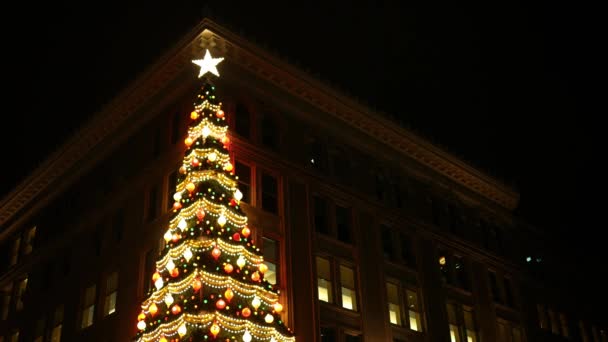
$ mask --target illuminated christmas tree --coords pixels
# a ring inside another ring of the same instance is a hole
[[[212,58],[208,50],[203,60],[192,61],[200,67],[201,86],[194,103],[193,111],[188,114],[190,121],[185,141],[186,149],[175,190],[173,212],[164,237],[167,243],[156,264],[156,271],[151,280],[155,285],[143,303],[137,326],[139,330],[135,340],[160,342],[177,341],[263,341],[267,342],[296,341],[291,332],[284,324],[280,314],[283,310],[276,287],[263,278],[268,268],[263,262],[263,256],[253,240],[246,216],[239,206],[242,194],[237,188],[237,182],[229,153],[230,140],[227,134],[227,122],[219,100],[215,97],[215,87],[206,74],[210,73],[219,76],[216,66],[224,58]]]

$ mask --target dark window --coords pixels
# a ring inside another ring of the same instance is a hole
[[[361,336],[359,335],[354,335],[346,334],[345,337],[345,342],[360,342],[361,340]]]
[[[470,289],[468,274],[466,270],[465,265],[463,258],[459,256],[455,256],[454,261],[454,268],[456,276],[457,286],[466,290]]]
[[[334,329],[326,327],[321,327],[321,341],[324,342],[335,342],[336,340],[336,334]]]
[[[125,223],[125,216],[124,209],[120,208],[115,214],[112,223],[112,229],[114,234],[114,240],[117,242],[121,241],[123,236]]]
[[[178,175],[177,171],[173,171],[169,176],[168,178],[167,193],[168,198],[167,199],[167,205],[169,209],[171,209],[175,203],[175,199],[173,197],[176,191],[177,183],[177,179]]]
[[[414,254],[412,250],[412,246],[410,238],[406,234],[402,233],[399,233],[400,243],[400,247],[401,257],[404,262],[408,265],[413,266],[415,265],[415,261]]]
[[[346,243],[352,243],[351,236],[351,211],[349,208],[345,208],[341,206],[337,205],[335,213],[336,213],[336,225],[338,237],[338,241],[339,240]]]
[[[152,152],[153,158],[157,158],[160,156],[161,152],[161,131],[159,126],[155,131],[154,133],[152,147]]]
[[[332,172],[334,177],[340,182],[347,184],[351,184],[351,168],[350,161],[344,151],[338,151],[340,150],[332,152],[331,154]]]
[[[71,268],[71,255],[69,249],[64,256],[63,260],[62,267],[63,276],[66,276],[70,274]]]
[[[237,103],[235,111],[235,129],[236,133],[245,138],[249,139],[251,138],[250,129],[251,115],[246,107],[242,103]]]
[[[178,111],[173,116],[171,126],[172,124],[171,131],[171,143],[174,144],[178,141],[181,134],[180,130],[181,126],[181,119],[182,113]]]
[[[384,257],[389,259],[390,260],[394,260],[395,258],[395,254],[393,246],[393,242],[392,233],[390,228],[384,225],[381,225],[381,231],[382,247],[384,255]]]
[[[489,275],[490,287],[493,299],[495,301],[499,303],[502,303],[502,298],[501,298],[498,286],[497,277],[495,272],[489,271]]]
[[[263,145],[268,148],[275,151],[278,149],[279,141],[279,132],[278,127],[275,120],[272,116],[268,115],[264,115],[262,120],[261,135]]]
[[[262,209],[272,213],[277,214],[278,212],[278,186],[276,177],[262,172]]]
[[[327,201],[323,198],[315,195],[313,196],[314,206],[314,218],[315,230],[320,233],[325,234],[329,234],[329,231],[327,215]]]
[[[152,278],[153,273],[156,272],[156,266],[155,261],[156,254],[154,249],[151,249],[146,252],[145,259],[144,282],[144,294],[147,294],[151,290],[153,285]]]
[[[148,220],[152,220],[156,218],[158,213],[157,208],[158,190],[158,186],[154,185],[149,191],[148,203],[147,216]]]
[[[236,174],[238,178],[238,188],[241,192],[243,194],[242,201],[246,203],[250,203],[251,189],[250,191],[251,183],[251,171],[250,167],[237,161],[236,160],[235,170]]]
[[[511,283],[510,279],[505,277],[504,280],[504,285],[506,304],[511,307],[515,306],[514,305],[514,302],[512,292]]]
[[[387,186],[386,180],[384,174],[383,174],[379,171],[377,171],[375,175],[376,195],[377,199],[381,201],[384,201],[386,196]]]
[[[325,171],[327,169],[326,165],[325,154],[326,149],[322,142],[315,138],[309,138],[307,145],[307,153],[305,163],[307,165],[311,168],[321,171]]]
[[[93,250],[95,254],[97,257],[101,256],[103,237],[102,230],[102,226],[98,225],[96,228],[92,238],[93,239],[92,244],[93,242]]]
[[[440,227],[441,207],[439,201],[436,199],[431,199],[432,212],[432,216],[433,222],[436,226]]]

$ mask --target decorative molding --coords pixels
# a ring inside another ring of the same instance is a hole
[[[230,61],[264,80],[342,120],[441,174],[508,209],[515,209],[520,198],[517,193],[408,131],[385,119],[378,113],[361,105],[312,78],[305,73],[269,54],[265,51],[208,19],[204,19],[200,24],[181,40],[157,62],[151,66],[104,108],[95,114],[91,120],[0,202],[0,226],[4,227],[0,235],[10,234],[4,225],[63,177],[81,161],[86,158],[95,147],[114,134],[150,99],[188,68],[195,68],[190,61],[200,55],[205,48],[221,52]]]

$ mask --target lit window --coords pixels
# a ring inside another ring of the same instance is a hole
[[[449,325],[450,333],[450,341],[453,342],[460,342],[460,338],[459,333],[458,326],[451,324]]]
[[[18,284],[16,296],[16,310],[19,311],[23,309],[24,305],[23,300],[23,296],[27,288],[28,280],[28,278],[23,278],[25,279],[20,280]]]
[[[37,320],[34,329],[34,335],[35,337],[33,342],[43,342],[46,321],[44,317],[42,318]]]
[[[399,299],[399,291],[397,285],[391,283],[387,283],[387,294],[389,314],[389,320],[391,324],[402,325],[401,314],[401,307]]]
[[[559,315],[561,326],[562,335],[565,337],[569,337],[568,321],[564,313],[560,313]]]
[[[63,323],[64,308],[62,304],[56,308],[56,309],[54,313],[53,322],[53,327],[51,331],[51,335],[50,342],[60,342],[61,340],[62,323]]]
[[[18,260],[20,247],[21,243],[21,238],[19,237],[17,237],[14,242],[13,245],[12,252],[11,250],[10,266],[12,266],[16,264]]]
[[[36,234],[37,228],[38,227],[34,226],[29,229],[26,233],[24,239],[24,244],[22,254],[27,255],[31,253],[33,249],[33,245]]]
[[[318,298],[319,300],[324,301],[330,303],[333,301],[332,294],[331,273],[329,260],[321,257],[316,257],[317,272]]]
[[[476,342],[478,341],[477,332],[473,311],[469,309],[464,308],[463,312],[464,316],[465,330],[466,338],[466,342]]]
[[[279,259],[278,248],[278,241],[264,237],[263,236],[263,242],[262,246],[263,250],[264,262],[268,268],[263,278],[273,285],[277,285],[277,274],[278,272],[277,267]]]
[[[11,299],[11,295],[13,287],[12,283],[8,283],[10,284],[5,285],[3,289],[2,290],[2,308],[0,314],[0,318],[5,321],[8,317],[10,306]]]
[[[84,296],[82,313],[81,328],[83,329],[93,325],[95,307],[96,287],[94,284],[86,289]]]
[[[351,310],[357,310],[356,294],[355,287],[355,281],[354,272],[352,268],[346,266],[340,265],[341,294],[342,296],[342,307]]]
[[[452,303],[447,303],[446,306],[449,326],[450,334],[450,338],[451,342],[461,342],[460,329],[461,324],[457,314],[459,310],[456,304]]]
[[[118,285],[118,272],[114,272],[107,278],[106,285],[106,295],[104,303],[104,315],[110,315],[116,311],[116,301]]]
[[[417,292],[407,289],[406,292],[408,309],[409,325],[411,330],[418,331],[422,331],[421,316],[421,312],[419,304]]]

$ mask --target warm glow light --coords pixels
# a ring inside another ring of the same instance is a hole
[[[179,228],[183,231],[185,231],[187,227],[187,223],[185,219],[183,218],[179,221],[178,225],[178,229]]]
[[[185,259],[189,262],[189,261],[193,256],[193,254],[189,247],[184,251],[184,255],[183,253]]]
[[[243,197],[243,196],[242,192],[237,189],[234,194],[234,198],[238,201],[240,201]]]
[[[216,159],[217,161],[217,154],[214,152],[212,152],[208,154],[208,157],[207,155],[209,161],[214,162]]]
[[[187,333],[187,329],[185,323],[181,325],[177,330],[178,334],[179,334],[181,338],[182,337]]]
[[[245,266],[246,262],[245,258],[241,255],[237,260],[237,266],[242,269]]]
[[[170,231],[171,230],[167,230],[163,237],[166,242],[168,242],[172,239],[172,235]]]
[[[246,342],[250,342],[252,340],[252,336],[248,330],[246,330],[243,336],[243,341]]]
[[[170,259],[166,266],[166,268],[170,273],[175,267],[175,265],[172,259]]]
[[[192,62],[200,67],[199,78],[208,72],[209,72],[219,77],[219,73],[216,67],[224,58],[222,57],[217,58],[213,58],[207,49],[205,55],[203,59],[193,60]]]
[[[227,219],[226,218],[223,214],[221,214],[218,219],[218,223],[222,228],[226,223]]]
[[[164,284],[162,278],[158,278],[155,282],[155,286],[159,291],[163,286]]]
[[[274,308],[275,312],[279,313],[282,312],[283,308],[282,304],[281,304],[277,302],[277,303],[274,304]]]
[[[137,326],[139,330],[144,330],[146,328],[146,324],[145,321],[142,320],[137,323]]]
[[[206,126],[202,128],[202,134],[203,138],[205,138],[209,136],[211,132],[210,128]]]
[[[169,293],[168,292],[164,299],[165,302],[168,308],[174,301],[174,300],[171,294]]]
[[[252,301],[252,306],[253,306],[255,310],[257,310],[261,304],[261,302],[259,298],[260,297],[255,296],[253,300]]]
[[[439,264],[441,265],[445,265],[446,264],[446,260],[445,256],[440,256],[439,260]]]
[[[215,323],[211,326],[210,331],[213,335],[215,338],[217,335],[220,331],[220,327]]]
[[[176,201],[180,201],[182,199],[182,195],[181,192],[176,192],[173,196],[174,200]]]
[[[149,311],[152,315],[153,316],[157,313],[158,309],[158,308],[154,302],[149,306]]]
[[[272,314],[267,314],[265,317],[265,322],[269,324],[273,322],[274,320],[274,316],[270,315]]]

